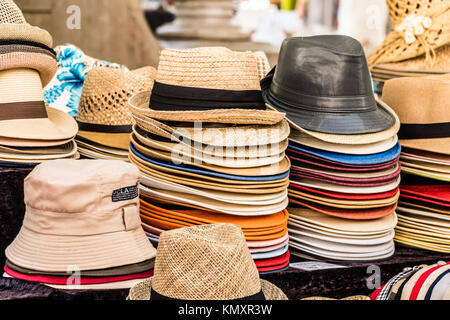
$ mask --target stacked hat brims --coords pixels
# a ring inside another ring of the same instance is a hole
[[[76,137],[79,153],[86,158],[99,159],[128,160],[128,151],[132,129],[134,122],[127,104],[128,99],[136,93],[149,90],[152,86],[155,70],[151,67],[145,67],[131,71],[106,67],[97,67],[88,72],[83,88],[78,111],[76,118],[79,126],[79,130]]]
[[[287,239],[287,189],[289,182],[290,160],[285,156],[290,128],[283,114],[277,111],[267,110],[262,98],[260,83],[261,61],[253,52],[236,52],[220,47],[211,47],[182,50],[163,50],[153,86],[151,91],[138,93],[130,99],[129,103],[135,122],[131,136],[129,160],[139,168],[142,174],[141,195],[141,215],[143,226],[151,240],[157,242],[162,231],[172,229],[218,222],[229,222],[241,226],[260,272],[272,272],[286,269],[289,263]]]
[[[73,139],[78,129],[76,123],[71,117],[60,111],[52,108],[47,108],[44,103],[43,88],[52,78],[56,71],[56,56],[52,47],[52,38],[48,32],[39,28],[28,25],[23,15],[19,8],[11,1],[1,0],[0,5],[0,127],[0,165],[5,166],[32,166],[45,161],[62,158],[78,158],[77,148]]]
[[[410,1],[386,0],[392,24],[392,30],[380,46],[368,59],[377,92],[381,93],[385,82],[390,79],[401,77],[420,77],[450,73],[450,26],[449,22],[450,16],[450,4],[446,1],[436,1],[424,3],[419,0]]]
[[[44,284],[58,288],[71,289],[111,289],[130,288],[141,280],[152,276],[156,251],[147,238],[141,226],[138,192],[139,172],[135,166],[116,160],[56,160],[38,165],[26,178],[24,186],[26,212],[22,227],[15,239],[5,250],[7,260],[4,268],[5,276]],[[56,201],[49,201],[45,199],[59,199]]]
[[[399,222],[397,227],[395,240],[399,243],[410,246],[440,252],[450,252],[450,151],[450,130],[449,101],[450,75],[441,75],[418,78],[407,77],[387,81],[383,93],[383,100],[390,104],[398,114],[402,124],[399,134],[400,141],[404,147],[400,156],[400,160],[402,167],[403,181],[400,187],[400,196],[398,208]]]
[[[450,300],[450,294],[449,284],[450,278],[450,262],[440,261],[431,265],[418,265],[411,267],[404,268],[401,272],[392,277],[389,281],[371,294],[371,300]]]
[[[399,196],[400,169],[399,158],[401,148],[397,138],[400,122],[394,111],[385,103],[373,95],[369,72],[364,52],[360,43],[354,39],[346,36],[316,36],[286,39],[282,44],[278,64],[261,82],[265,102],[274,109],[285,113],[291,127],[289,146],[286,152],[291,162],[289,193],[289,242],[293,254],[314,259],[347,262],[358,261],[376,261],[388,258],[394,253],[394,228],[397,222],[396,209]],[[340,77],[331,76],[328,68],[333,68],[333,73]],[[318,63],[322,57],[326,63]],[[301,62],[296,58],[302,56]]]

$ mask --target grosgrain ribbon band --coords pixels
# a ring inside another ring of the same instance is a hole
[[[253,295],[237,299],[233,299],[229,301],[237,301],[256,300],[260,300],[258,301],[266,300],[265,296],[262,290],[257,293]],[[151,289],[151,293],[150,300],[157,300],[176,301],[181,301],[181,299],[177,299],[169,297],[162,295],[157,292],[152,288]]]
[[[225,90],[187,87],[170,85],[155,82],[152,90],[152,94],[150,98],[150,108],[154,110],[169,111],[203,110],[220,109],[230,109],[234,108],[245,109],[256,109],[265,110],[265,105],[262,96],[261,91],[257,90]]]
[[[422,124],[401,124],[400,130],[398,134],[399,139],[405,139],[403,140],[412,139],[422,139],[445,138],[450,138],[450,122],[446,122],[444,123]]]
[[[47,113],[44,101],[29,101],[27,102],[1,103],[0,106],[0,121],[7,120],[14,120],[33,119],[48,118]]]
[[[94,124],[81,122],[77,121],[79,128],[79,130],[86,131],[94,132],[109,133],[131,133],[132,131],[132,125],[110,125]]]

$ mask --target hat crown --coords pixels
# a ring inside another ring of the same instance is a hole
[[[204,225],[178,229],[163,232],[160,237],[152,282],[152,289],[161,295],[175,299],[197,300],[238,299],[257,294],[262,290],[258,272],[246,243],[244,236],[240,227],[232,224],[220,223],[221,224]]]
[[[137,228],[140,224],[138,209],[139,205],[137,190],[139,179],[139,171],[135,166],[118,160],[60,160],[41,163],[26,177],[24,185],[24,198],[27,210],[24,222],[24,226],[37,232],[52,234],[77,235],[96,234],[110,232],[109,228]],[[65,225],[70,223],[70,229]]]
[[[81,122],[106,125],[129,125],[133,122],[131,113],[128,107],[128,99],[137,93],[151,90],[156,70],[152,67],[145,67],[132,71],[126,71],[121,69],[106,67],[96,67],[87,73],[83,87],[76,119]]]
[[[18,6],[11,0],[0,0],[0,24],[26,24],[26,21],[24,16],[22,12]]]
[[[356,40],[348,36],[336,35],[323,35],[325,36],[302,37],[295,37],[284,40],[280,50],[278,62],[274,76],[273,83],[279,89],[301,94],[314,97],[326,97],[330,98],[348,96],[373,96],[369,70],[362,45]]]
[[[187,87],[200,88],[230,90],[260,90],[259,77],[256,58],[253,52],[237,52],[224,47],[202,47],[182,50],[166,49],[161,52],[159,64],[156,77],[156,81],[163,84]]]

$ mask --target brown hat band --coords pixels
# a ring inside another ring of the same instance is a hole
[[[31,101],[27,102],[2,103],[0,103],[0,121],[8,120],[29,119],[48,118],[47,113],[45,105],[43,101]]]
[[[399,139],[425,139],[442,138],[446,138],[450,137],[450,122],[443,123],[423,124],[402,124],[399,133],[398,132]]]

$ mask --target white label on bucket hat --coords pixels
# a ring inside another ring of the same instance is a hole
[[[322,262],[312,261],[304,261],[306,262],[302,262],[292,263],[289,265],[290,267],[306,271],[322,270],[327,269],[347,268],[347,266],[340,265]]]
[[[135,198],[138,197],[138,189],[137,185],[133,186],[130,186],[114,190],[112,194],[112,202],[116,202],[130,200]]]

